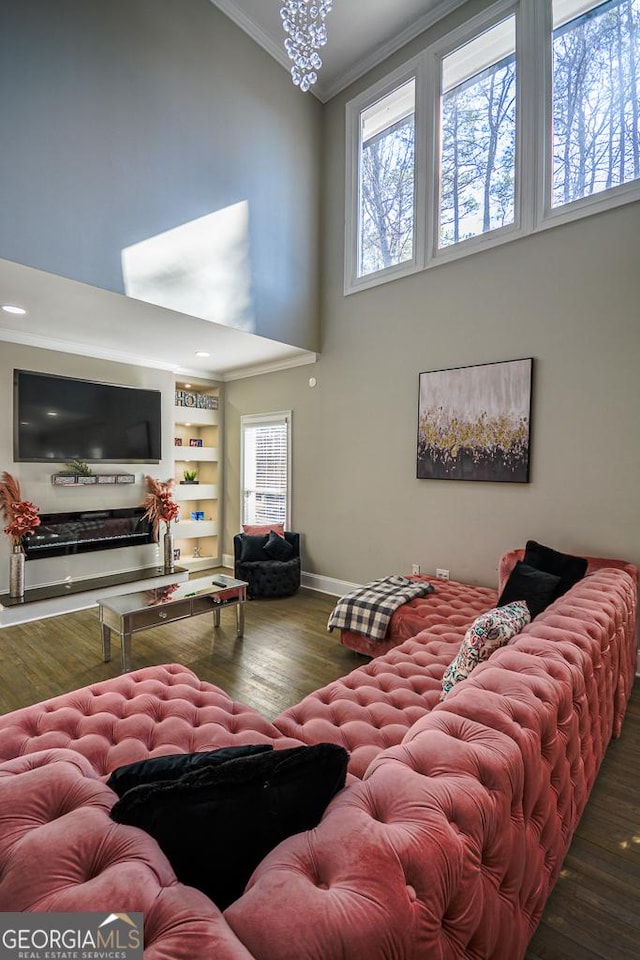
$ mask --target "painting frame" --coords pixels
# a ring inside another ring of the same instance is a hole
[[[427,371],[419,373],[416,479],[463,480],[493,482],[530,483],[531,429],[534,357]]]

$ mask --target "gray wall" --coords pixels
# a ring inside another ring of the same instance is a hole
[[[132,244],[240,201],[248,201],[255,333],[305,348],[318,348],[318,221],[321,105],[313,97],[301,97],[281,67],[207,0],[6,0],[0,6],[0,184],[0,257],[117,292],[124,292],[120,251]]]
[[[347,297],[343,297],[344,201],[344,108],[346,100],[386,71],[382,68],[327,105],[325,116],[325,213],[321,359],[317,366],[228,384],[227,397],[226,551],[239,524],[238,427],[240,414],[289,408],[293,409],[293,527],[304,534],[304,570],[357,583],[393,572],[409,572],[413,562],[432,575],[437,567],[449,568],[453,579],[494,585],[499,554],[531,537],[568,551],[618,557],[640,563],[640,513],[638,489],[640,466],[640,377],[640,274],[638,258],[640,204],[635,203]],[[527,485],[415,480],[418,375],[421,371],[526,357],[535,357],[531,482]],[[311,371],[319,383],[313,390],[306,384]],[[395,67],[403,58],[397,54],[386,68]]]

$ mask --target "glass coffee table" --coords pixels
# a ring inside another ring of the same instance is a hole
[[[220,626],[220,608],[235,605],[237,636],[242,638],[244,630],[244,607],[248,583],[221,575],[194,579],[175,584],[98,600],[104,662],[111,660],[111,633],[116,632],[120,636],[123,672],[129,671],[131,662],[131,637],[135,633],[212,611],[214,628]]]

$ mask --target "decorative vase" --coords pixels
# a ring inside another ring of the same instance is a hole
[[[164,573],[173,573],[175,569],[174,552],[174,539],[173,532],[167,524],[167,529],[164,535]]]
[[[25,555],[21,545],[14,545],[10,555],[9,578],[9,594],[11,598],[20,598],[24,596],[25,582]]]

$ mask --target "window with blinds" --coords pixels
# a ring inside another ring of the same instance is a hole
[[[257,524],[281,521],[290,530],[290,434],[291,412],[279,412],[274,414],[248,415],[241,418],[242,489],[241,494],[243,524]]]

